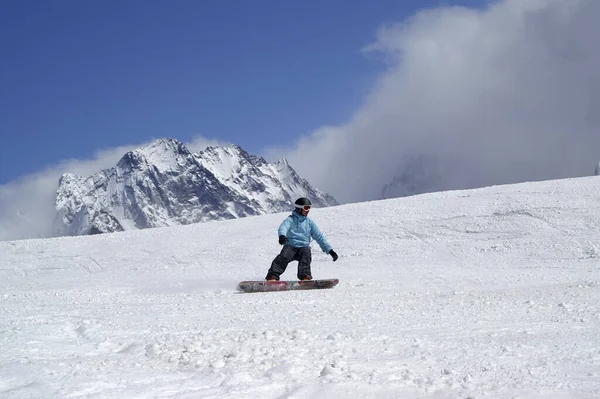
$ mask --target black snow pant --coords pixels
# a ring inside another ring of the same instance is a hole
[[[284,245],[279,255],[277,255],[273,261],[266,277],[267,280],[273,277],[277,280],[279,280],[280,275],[284,273],[289,263],[293,261],[298,261],[298,269],[297,276],[299,280],[303,280],[306,276],[311,276],[311,261],[312,259],[310,247],[296,248],[288,245]]]

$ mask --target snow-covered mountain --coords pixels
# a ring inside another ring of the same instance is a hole
[[[384,186],[380,195],[381,199],[386,199],[409,196],[434,191],[442,191],[437,188],[444,182],[439,171],[439,166],[436,161],[425,156],[421,155],[408,159],[401,163],[396,174],[390,183]]]
[[[468,182],[464,181],[464,177],[469,175],[469,166],[464,164],[460,159],[440,158],[435,156],[422,154],[414,154],[416,155],[403,157],[399,159],[397,170],[390,182],[383,187],[380,194],[380,199],[388,199],[442,191],[473,188],[481,186],[481,182],[474,181]],[[456,181],[455,176],[461,176],[461,181]]]
[[[297,174],[285,159],[272,164],[259,157],[249,154],[238,146],[210,147],[197,154],[192,154],[178,139],[164,138],[125,154],[115,166],[87,177],[65,174],[60,178],[56,199],[57,218],[55,222],[57,235],[82,235],[177,225],[265,214],[290,210],[292,202],[299,196],[308,196],[316,207],[325,207],[339,204],[333,197],[314,188]]]

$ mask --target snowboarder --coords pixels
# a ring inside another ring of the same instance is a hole
[[[266,281],[279,281],[280,275],[284,273],[289,263],[293,261],[298,261],[298,269],[297,276],[299,280],[312,280],[311,271],[311,250],[310,245],[311,239],[315,239],[323,251],[331,256],[334,262],[339,258],[319,229],[314,221],[307,216],[311,208],[311,201],[307,198],[298,198],[295,202],[295,208],[291,215],[286,218],[278,228],[279,244],[284,246],[279,254],[275,257],[267,274]]]

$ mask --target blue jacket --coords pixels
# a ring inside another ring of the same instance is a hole
[[[316,241],[324,252],[328,253],[332,248],[314,221],[307,217],[301,215],[294,210],[291,215],[284,220],[279,227],[278,232],[278,236],[282,235],[287,237],[286,245],[289,245],[296,248],[309,247],[312,239]]]

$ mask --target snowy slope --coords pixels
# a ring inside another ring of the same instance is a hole
[[[318,278],[340,277],[340,284],[332,290],[257,294],[237,294],[234,287],[239,280],[262,278],[278,250],[276,230],[285,213],[175,227],[91,236],[8,242],[0,242],[0,397],[5,398],[584,398],[600,398],[600,179],[592,177],[449,192],[318,209],[310,212],[341,257],[335,264],[313,245],[313,275]],[[294,279],[296,263],[283,276]]]

